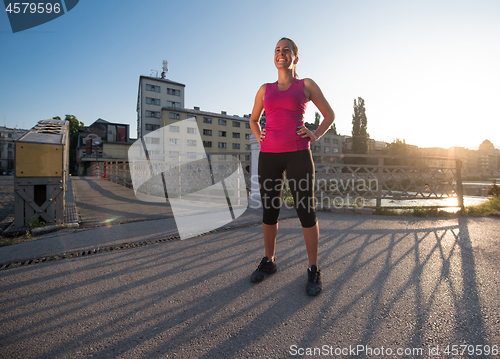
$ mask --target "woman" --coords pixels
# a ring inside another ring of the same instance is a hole
[[[265,255],[258,267],[251,277],[251,281],[256,283],[261,281],[268,275],[276,272],[275,255],[275,247],[278,228],[278,220],[281,203],[281,195],[285,171],[302,227],[309,260],[307,290],[308,295],[318,295],[322,289],[321,277],[317,262],[319,241],[319,230],[314,207],[314,167],[309,145],[310,141],[316,141],[329,129],[335,118],[334,113],[318,85],[311,79],[298,79],[296,68],[299,59],[297,45],[290,38],[282,38],[276,45],[273,62],[278,70],[278,82],[261,85],[257,93],[250,120],[250,125],[253,133],[261,145],[258,168],[260,189],[263,207],[263,232],[265,248]],[[313,102],[323,115],[324,119],[314,133],[304,125],[304,115],[308,101]],[[259,121],[264,109],[266,114],[266,128],[261,130]]]

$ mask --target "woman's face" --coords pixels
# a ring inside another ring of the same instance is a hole
[[[293,67],[298,61],[298,57],[295,56],[292,49],[293,48],[291,42],[287,40],[280,40],[277,44],[275,48],[274,61],[277,68],[293,69]]]

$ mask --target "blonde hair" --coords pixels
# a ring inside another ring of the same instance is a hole
[[[283,37],[277,42],[284,40],[285,40],[289,41],[292,45],[292,51],[295,57],[298,57],[298,52],[299,54],[298,48],[294,41],[289,38],[285,37]],[[293,69],[293,76],[294,78],[298,78],[298,75],[296,69],[296,64],[294,64]]]

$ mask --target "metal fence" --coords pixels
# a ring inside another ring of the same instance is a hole
[[[315,189],[316,203],[320,206],[344,206],[359,205],[361,201],[365,207],[372,207],[365,202],[373,201],[373,207],[381,207],[383,200],[397,201],[416,200],[442,200],[452,198],[457,199],[457,205],[422,205],[425,207],[463,207],[463,191],[461,175],[461,160],[453,158],[435,157],[338,154],[322,155],[313,154],[316,168]],[[177,197],[207,186],[207,177],[201,174],[210,166],[212,175],[217,178],[224,178],[234,172],[234,158],[241,159],[243,155],[223,153],[213,153],[208,156],[211,162],[193,162],[188,169],[191,172],[180,181],[180,176],[175,177],[175,173],[169,172],[170,179],[154,176],[136,191],[149,195],[164,195],[165,180],[171,183],[179,181]],[[126,161],[100,162],[93,165],[93,175],[129,188],[133,188],[130,173],[130,164]],[[241,161],[247,189],[251,188],[251,177],[256,175],[249,172],[251,162]],[[134,165],[133,171],[136,175],[142,172],[146,177],[152,168],[144,165]],[[406,207],[391,205],[392,209]]]
[[[316,196],[321,205],[338,205],[339,201],[347,201],[347,205],[361,201],[375,200],[375,207],[382,207],[382,200],[402,201],[407,200],[423,200],[457,198],[458,207],[463,207],[463,192],[461,174],[461,161],[456,158],[403,156],[338,154],[340,155],[315,156],[316,174]],[[434,205],[431,207],[456,207],[456,205]],[[399,206],[390,206],[394,209]]]
[[[225,179],[239,169],[240,162],[245,181],[244,187],[247,189],[247,195],[250,187],[250,162],[242,160],[245,155],[226,153],[213,153],[208,155],[202,160],[193,161],[186,165],[179,157],[179,166],[177,166],[175,171],[162,171],[154,167],[161,166],[163,164],[153,161],[146,163],[130,163],[126,161],[100,162],[94,163],[92,167],[92,175],[124,186],[128,188],[133,188],[131,170],[135,178],[144,177],[144,184],[139,188],[134,191],[152,196],[165,197],[165,184],[174,191],[168,194],[177,198],[181,198],[183,194],[187,194],[192,193],[209,186],[223,179]],[[169,158],[169,166],[176,163]],[[163,173],[163,176],[157,175],[152,175],[152,173]],[[230,186],[236,188],[241,188],[241,185]]]

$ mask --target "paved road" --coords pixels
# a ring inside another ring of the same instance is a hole
[[[150,203],[141,201],[136,198],[133,190],[127,188],[95,177],[82,177],[72,176],[72,182],[75,194],[75,199],[77,207],[81,217],[80,225],[84,227],[89,227],[101,225],[105,223],[113,223],[113,224],[164,218],[172,218],[172,211],[170,206],[166,203]]]
[[[324,358],[320,355],[300,356],[301,349],[316,348],[336,352],[344,350],[345,358],[371,357],[448,358],[444,351],[447,345],[478,345],[500,345],[500,218],[417,219],[319,213],[321,230],[320,263],[324,279],[324,291],[316,299],[305,294],[305,267],[307,260],[299,223],[296,218],[281,220],[277,251],[278,272],[260,284],[252,284],[249,279],[263,252],[260,226],[250,224],[236,229],[209,234],[181,241],[177,240],[128,249],[4,270],[0,270],[0,358],[261,358]],[[99,237],[113,242],[147,222],[152,229],[166,219],[79,230],[91,241]],[[77,232],[63,232],[43,237],[42,241],[58,241],[63,244]],[[354,355],[352,349],[359,345],[375,351],[378,355]],[[424,350],[409,355],[381,355],[382,346],[385,354],[390,350]],[[431,357],[429,350],[438,347],[440,355]],[[154,233],[147,240],[154,244]],[[464,355],[455,357],[482,357]]]

